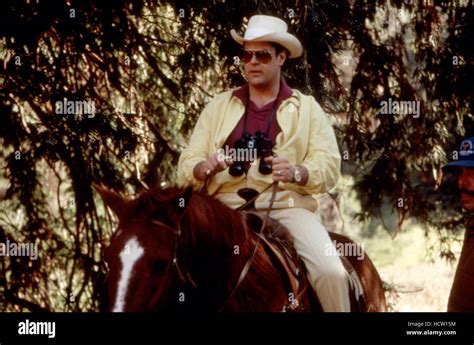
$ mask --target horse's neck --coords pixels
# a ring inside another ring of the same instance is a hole
[[[195,198],[196,207],[192,207],[186,217],[185,229],[189,240],[193,242],[188,251],[189,255],[186,259],[190,272],[199,287],[192,292],[194,302],[189,305],[189,309],[196,310],[204,309],[218,311],[225,305],[226,311],[237,310],[268,310],[266,297],[269,291],[274,295],[277,308],[270,307],[276,310],[282,307],[279,302],[286,303],[287,295],[282,278],[278,270],[273,267],[271,262],[262,247],[256,247],[256,236],[247,224],[247,218],[242,213],[226,208],[220,204],[204,204],[208,200]],[[252,257],[252,268],[238,287],[235,294],[231,295],[247,262]],[[252,255],[255,248],[258,249],[254,258]],[[229,296],[232,296],[228,303]]]
[[[219,204],[215,205],[214,214],[206,214],[205,218],[201,213],[192,213],[187,221],[193,233],[189,234],[192,243],[191,248],[188,248],[190,257],[188,261],[191,265],[191,270],[200,276],[196,278],[200,280],[209,288],[218,288],[221,290],[227,290],[229,285],[237,279],[240,272],[250,254],[250,244],[251,239],[246,228],[246,223],[241,213],[227,208]]]

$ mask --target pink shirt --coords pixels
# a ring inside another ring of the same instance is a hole
[[[294,93],[282,79],[280,82],[280,94],[276,100],[265,105],[261,108],[258,108],[256,104],[249,99],[247,118],[247,132],[254,136],[258,131],[266,133],[267,132],[269,116],[271,115],[276,102],[276,110],[283,101],[291,96]],[[237,140],[241,138],[244,130],[245,116],[242,117],[224,144],[224,149],[227,145],[231,149]],[[274,114],[271,126],[268,132],[268,137],[271,141],[274,146],[275,144],[275,140],[281,129],[276,118],[276,113]],[[247,83],[233,92],[232,95],[238,97],[242,102],[245,105],[249,96],[249,87]],[[247,172],[252,162],[246,162],[245,167]]]
[[[283,101],[292,95],[292,91],[283,80],[280,83],[281,90],[278,98],[274,101],[267,104],[261,108],[258,108],[253,101],[249,101],[247,120],[247,132],[254,136],[257,131],[266,132],[268,125],[268,118],[271,114],[276,101],[277,109]],[[235,142],[240,139],[243,133],[245,117],[243,115],[240,120],[225,142],[224,148],[227,144],[229,148],[232,148]],[[247,83],[233,92],[233,95],[239,98],[245,106],[247,102],[249,87]],[[272,142],[274,146],[276,137],[281,130],[277,121],[275,113],[269,132],[268,137]],[[249,166],[251,162],[247,165]]]

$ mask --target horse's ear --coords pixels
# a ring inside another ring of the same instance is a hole
[[[123,207],[125,204],[127,200],[119,194],[113,191],[109,190],[102,186],[96,185],[98,184],[93,184],[94,189],[101,195],[101,197],[106,205],[107,206],[120,218],[121,214],[123,211]]]

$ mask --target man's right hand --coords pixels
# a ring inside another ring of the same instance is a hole
[[[207,176],[211,176],[215,174],[224,170],[233,163],[230,159],[225,159],[222,153],[217,152],[208,157],[208,159],[197,164],[194,169],[193,172],[195,178],[200,181],[204,181]]]

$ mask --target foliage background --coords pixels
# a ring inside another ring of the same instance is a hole
[[[28,1],[3,0],[0,4],[0,180],[0,241],[30,242],[39,245],[39,260],[32,260],[28,257],[0,257],[0,309],[9,311],[32,310],[79,311],[100,310],[105,271],[102,254],[115,225],[91,187],[93,181],[133,196],[147,186],[173,184],[177,159],[203,106],[216,93],[244,82],[236,58],[240,49],[229,37],[230,28],[242,28],[242,20],[258,13],[277,15],[290,23],[290,31],[300,38],[305,48],[304,56],[287,64],[285,74],[288,84],[314,96],[333,118],[344,159],[343,172],[354,179],[351,188],[362,208],[351,216],[368,232],[375,223],[382,224],[390,233],[403,230],[405,221],[416,222],[429,234],[461,229],[464,220],[452,176],[442,177],[441,166],[450,159],[461,138],[473,133],[472,100],[473,63],[472,6],[471,1],[344,1],[340,0],[264,1],[166,1],[148,0],[107,2],[63,0],[51,4],[44,0]],[[421,116],[380,114],[380,102],[391,98],[406,101],[421,101]],[[55,102],[65,100],[93,100],[97,109],[95,116],[55,114]],[[451,259],[450,236],[439,236],[441,254]]]

